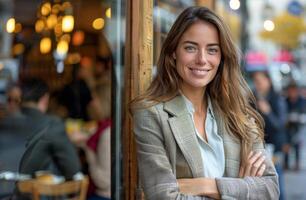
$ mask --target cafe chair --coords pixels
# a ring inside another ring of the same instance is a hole
[[[19,192],[31,194],[33,200],[39,200],[43,199],[42,197],[58,198],[62,199],[77,200],[86,200],[87,191],[88,187],[88,178],[86,175],[83,179],[79,180],[74,180],[65,182],[58,184],[50,184],[44,183],[40,181],[34,180],[21,181],[17,183],[17,185]]]

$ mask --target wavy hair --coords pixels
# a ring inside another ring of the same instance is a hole
[[[241,143],[241,150],[242,164],[245,164],[247,156],[251,149],[254,140],[263,140],[263,129],[264,123],[260,114],[250,105],[255,105],[255,98],[242,75],[239,62],[239,52],[234,43],[229,30],[225,23],[213,12],[207,8],[194,6],[185,9],[179,16],[174,23],[167,36],[163,44],[157,66],[157,73],[149,87],[144,94],[140,95],[132,101],[132,109],[135,109],[152,106],[161,102],[169,101],[179,94],[181,78],[177,72],[175,62],[173,55],[178,45],[180,39],[185,32],[191,25],[200,20],[213,24],[218,30],[220,44],[222,55],[220,64],[216,76],[207,86],[206,91],[209,95],[216,111],[224,123],[226,130],[234,137],[238,138]]]

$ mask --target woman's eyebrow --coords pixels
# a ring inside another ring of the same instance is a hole
[[[210,44],[206,45],[211,47],[212,46],[219,46],[217,47],[221,46],[217,43],[212,43]]]
[[[187,41],[189,40],[183,42],[184,44],[187,43],[195,45],[197,45],[199,44],[193,41]]]
[[[193,41],[187,41],[189,40],[183,42],[183,44],[189,43],[188,44],[198,45],[198,43]],[[218,46],[219,47],[220,46],[219,43],[213,43],[206,45],[210,47],[213,46]]]

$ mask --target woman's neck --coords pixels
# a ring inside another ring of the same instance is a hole
[[[206,98],[204,98],[205,94],[205,87],[203,90],[203,88],[198,90],[190,89],[185,87],[181,87],[181,90],[184,96],[192,103],[196,113],[200,112],[204,112],[202,111],[206,110],[207,105]]]

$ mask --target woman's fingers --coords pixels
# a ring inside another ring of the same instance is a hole
[[[264,172],[266,168],[266,165],[264,164],[263,163],[256,174],[257,177],[259,177],[263,176]]]
[[[251,176],[251,171],[253,166],[255,162],[261,158],[261,156],[262,152],[259,152],[255,153],[251,152],[249,156],[249,158],[245,167],[243,177],[250,176]],[[255,173],[256,175],[257,170]]]
[[[245,167],[241,165],[239,171],[239,177],[242,178],[244,177],[244,173]]]
[[[261,170],[262,166],[263,165],[265,160],[265,156],[260,156],[253,164],[251,168],[251,170],[250,175],[252,176],[256,176],[257,173]]]

